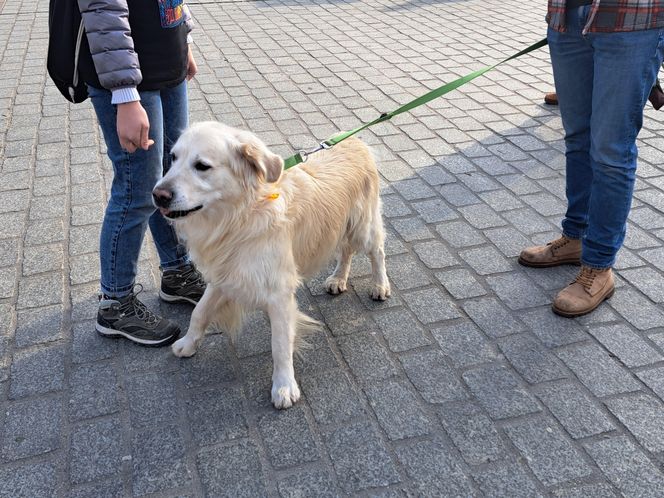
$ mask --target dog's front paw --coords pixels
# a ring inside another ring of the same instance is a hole
[[[189,357],[196,353],[197,349],[197,343],[189,337],[186,336],[176,341],[172,346],[172,351],[176,357]]]
[[[297,382],[293,378],[282,381],[277,381],[273,382],[271,394],[273,406],[278,409],[285,409],[290,407],[300,399],[300,391]]]
[[[333,276],[331,276],[326,279],[325,283],[325,287],[326,291],[330,294],[335,295],[345,292],[347,289],[347,281]]]
[[[379,301],[384,301],[391,296],[391,291],[390,284],[388,283],[384,285],[375,284],[372,288],[370,292],[370,296],[372,300]]]

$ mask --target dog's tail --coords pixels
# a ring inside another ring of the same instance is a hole
[[[214,326],[227,333],[232,344],[236,343],[236,339],[243,326],[247,312],[244,308],[234,301],[227,301],[218,309],[212,322]]]
[[[299,311],[298,312],[296,322],[296,332],[294,346],[294,351],[298,353],[311,347],[311,345],[307,342],[307,338],[318,329],[322,328],[322,323]]]

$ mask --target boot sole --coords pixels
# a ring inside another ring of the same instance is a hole
[[[535,262],[531,262],[520,257],[517,262],[523,266],[535,268],[545,268],[558,266],[565,265],[571,265],[578,266],[581,264],[579,259],[573,259],[559,260],[555,262],[541,262],[543,263]]]
[[[167,294],[160,290],[159,293],[160,299],[166,302],[171,303],[187,303],[195,305],[198,303],[194,300],[183,296],[173,295]]]
[[[614,295],[615,291],[615,287],[613,287],[603,298],[599,300],[595,306],[589,309],[576,312],[570,312],[562,310],[558,308],[554,305],[552,305],[552,311],[556,314],[563,317],[568,318],[573,318],[582,316],[587,314],[593,311],[601,304],[606,300],[610,299]]]
[[[96,322],[95,327],[96,332],[103,337],[116,339],[125,338],[135,343],[145,347],[154,347],[154,348],[167,346],[173,343],[180,336],[180,330],[171,336],[160,340],[150,340],[137,338],[122,331],[117,330],[105,327],[97,323]]]

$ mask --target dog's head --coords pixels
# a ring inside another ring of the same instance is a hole
[[[180,218],[215,205],[236,205],[252,197],[252,192],[258,191],[263,184],[277,182],[283,171],[283,159],[269,151],[262,141],[250,132],[235,129],[216,122],[202,122],[193,125],[182,134],[171,150],[171,165],[167,174],[158,182],[153,191],[153,203],[159,208],[163,215],[171,219]]]

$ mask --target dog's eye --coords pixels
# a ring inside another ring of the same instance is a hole
[[[197,161],[194,165],[194,168],[198,171],[206,171],[210,169],[212,167],[204,163],[198,162]]]

